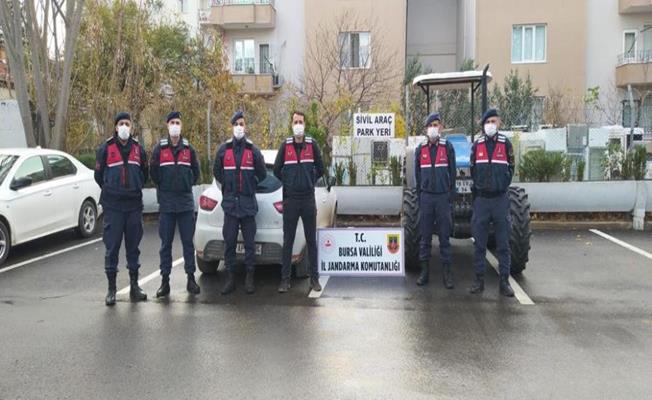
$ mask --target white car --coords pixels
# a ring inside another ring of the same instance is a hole
[[[268,177],[258,184],[256,196],[259,210],[256,216],[257,229],[255,238],[256,264],[281,264],[283,237],[283,220],[282,183],[274,176],[272,171],[277,152],[276,150],[262,150],[267,168]],[[204,191],[200,197],[194,241],[197,259],[197,266],[202,273],[212,274],[217,271],[219,261],[224,257],[224,242],[222,232],[224,214],[221,206],[222,192],[214,180],[210,187]],[[327,186],[325,178],[321,178],[317,183],[315,190],[317,210],[317,228],[334,226],[336,218],[337,199],[335,191],[332,187],[333,178]],[[295,267],[296,277],[308,277],[309,267],[306,255],[306,245],[302,222],[299,220],[292,253],[292,262]],[[243,239],[240,232],[236,250],[238,261],[244,261],[244,248]]]
[[[0,149],[0,265],[7,259],[12,246],[33,240],[65,229],[76,228],[81,237],[89,237],[95,233],[98,216],[102,209],[98,206],[100,189],[94,180],[94,172],[69,154],[54,150],[35,148],[22,148],[20,149]]]

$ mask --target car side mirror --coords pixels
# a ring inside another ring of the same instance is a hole
[[[23,188],[30,186],[32,183],[32,178],[30,177],[19,177],[21,178],[14,179],[10,185],[10,189],[16,191]]]

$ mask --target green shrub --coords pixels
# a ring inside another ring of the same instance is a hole
[[[349,169],[348,167],[349,173],[349,185],[354,187],[357,183],[357,165],[352,161],[354,160],[349,160]]]
[[[89,152],[85,152],[87,153],[82,153],[75,155],[76,160],[77,159],[83,164],[90,169],[94,169],[96,160],[95,161],[96,156],[95,153]]]
[[[345,163],[341,162],[337,162],[334,167],[334,174],[337,186],[341,186],[343,184],[344,176],[346,172],[346,167]]]
[[[645,146],[639,145],[635,146],[626,152],[621,146],[619,142],[609,144],[602,160],[602,164],[605,169],[605,179],[622,179],[626,180],[631,179],[636,180],[640,180],[644,179],[646,171],[647,153]]]
[[[627,176],[636,180],[643,180],[645,176],[646,172],[647,162],[647,151],[645,146],[641,145],[637,145],[628,152],[627,158],[631,159],[630,160],[631,168],[630,174]]]
[[[567,156],[559,152],[548,152],[541,149],[527,152],[523,157],[522,161],[519,166],[519,175],[522,181],[539,182],[548,182],[553,178],[558,177],[564,180],[568,180],[570,175],[570,162]]]
[[[402,186],[401,174],[402,166],[402,161],[400,157],[392,156],[389,163],[391,178],[391,186]]]
[[[584,174],[586,163],[584,159],[580,159],[577,163],[577,178],[576,176],[577,181],[583,181]]]

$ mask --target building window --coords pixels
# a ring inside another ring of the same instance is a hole
[[[270,74],[273,72],[272,67],[272,63],[270,57],[270,48],[269,44],[259,44],[259,72],[262,74]]]
[[[634,61],[635,59],[637,48],[637,41],[636,39],[637,35],[637,31],[633,30],[628,30],[623,32],[623,57],[625,62]]]
[[[546,25],[514,25],[512,31],[512,63],[534,63],[546,61]]]
[[[237,73],[255,74],[255,47],[253,39],[246,39],[244,40],[235,40],[234,45],[234,60],[233,71]]]
[[[371,63],[370,44],[370,32],[343,32],[339,34],[340,62],[340,68],[370,68]]]
[[[622,100],[622,107],[623,110],[622,115],[622,126],[627,128],[631,128],[632,110],[630,101],[626,100]],[[640,107],[640,100],[634,100],[634,127],[638,127],[638,121],[636,117],[636,112]]]

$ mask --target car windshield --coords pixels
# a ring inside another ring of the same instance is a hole
[[[3,183],[9,171],[19,157],[15,155],[4,154],[0,154],[0,184]]]
[[[269,165],[267,167],[267,177],[262,181],[258,183],[257,188],[257,193],[271,193],[276,191],[281,188],[282,184],[280,180],[274,176],[273,171],[273,166]]]

